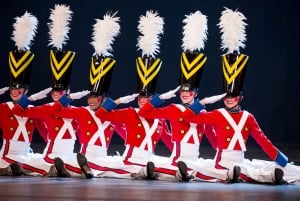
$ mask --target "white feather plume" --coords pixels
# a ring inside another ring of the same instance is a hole
[[[109,53],[114,49],[112,49],[112,45],[114,41],[116,36],[120,35],[120,26],[119,24],[120,18],[115,16],[117,12],[113,13],[108,13],[104,15],[103,20],[97,19],[96,18],[96,22],[93,26],[93,32],[92,37],[93,41],[91,43],[93,46],[97,55],[107,56],[111,56],[113,54]]]
[[[11,39],[14,41],[16,46],[17,46],[18,50],[29,50],[30,48],[30,46],[37,32],[38,19],[30,13],[29,13],[26,11],[24,15],[20,17],[16,17],[15,19],[16,21],[13,25],[14,30],[13,31]]]
[[[52,22],[48,23],[49,29],[50,41],[49,45],[58,49],[62,49],[62,45],[66,44],[66,40],[69,39],[68,34],[70,30],[70,29],[69,25],[72,18],[72,16],[73,12],[71,11],[69,6],[65,5],[56,4],[54,9],[51,9],[51,13],[49,18]]]
[[[220,29],[221,34],[222,34],[221,38],[222,42],[221,43],[221,47],[222,51],[227,49],[227,53],[231,53],[235,51],[239,53],[239,49],[245,47],[246,37],[246,28],[247,24],[243,21],[247,19],[246,18],[242,13],[236,10],[234,11],[230,9],[226,8],[225,9],[221,14],[220,20],[218,25]]]
[[[184,25],[183,28],[183,32],[182,47],[184,51],[188,51],[192,52],[196,50],[199,51],[202,49],[204,49],[205,43],[207,39],[207,16],[203,15],[199,10],[195,12],[185,16],[185,18],[183,21]]]
[[[138,50],[142,50],[142,56],[147,55],[145,56],[150,56],[155,57],[156,54],[159,53],[160,35],[161,33],[162,35],[164,31],[163,29],[164,21],[162,17],[160,17],[158,13],[154,11],[150,10],[148,11],[147,11],[145,16],[140,16],[138,27],[138,29],[141,34],[138,38],[138,42],[137,44]]]

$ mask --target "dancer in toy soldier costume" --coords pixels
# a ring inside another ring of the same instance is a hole
[[[73,171],[68,172],[66,169],[62,159],[66,161],[70,158],[73,159],[74,155],[73,151],[76,138],[77,122],[72,119],[62,118],[55,115],[56,108],[53,102],[45,105],[28,108],[27,105],[29,101],[24,95],[21,100],[18,102],[21,107],[15,107],[14,111],[18,112],[20,115],[38,119],[44,122],[47,132],[46,134],[47,144],[43,152],[43,159],[48,165],[52,165],[50,171],[47,175],[50,176],[60,176],[81,175],[81,169],[77,167],[67,167]],[[54,9],[52,9],[50,17],[51,23],[49,23],[50,35],[50,45],[54,47],[54,49],[50,51],[50,62],[52,82],[52,86],[51,96],[53,101],[55,102],[70,90],[69,85],[72,68],[72,64],[75,56],[75,52],[62,50],[62,47],[68,37],[67,35],[69,31],[69,24],[71,20],[72,12],[69,7],[70,6],[56,4]],[[77,99],[87,94],[86,92],[78,92],[78,93],[69,94],[72,99]]]
[[[16,18],[16,22],[14,24],[14,29],[12,37],[17,47],[17,50],[9,52],[10,87],[9,85],[10,96],[12,101],[0,104],[0,123],[3,133],[3,145],[1,150],[0,175],[13,175],[15,176],[25,174],[30,174],[34,172],[40,174],[46,174],[44,170],[39,168],[40,160],[42,158],[41,154],[34,154],[30,146],[36,123],[32,118],[24,117],[15,114],[12,109],[21,96],[27,94],[29,88],[32,65],[34,55],[30,50],[30,46],[35,36],[38,23],[38,19],[30,13],[26,12],[23,16]],[[49,91],[49,88],[45,91],[40,93],[39,98],[44,98]],[[31,95],[30,99],[38,99],[36,95]],[[3,88],[6,90],[9,88]]]
[[[240,104],[243,98],[242,93],[243,84],[245,75],[246,65],[248,61],[248,56],[239,52],[239,48],[245,46],[244,43],[246,39],[245,29],[246,23],[243,21],[246,19],[242,13],[225,8],[220,19],[219,27],[222,33],[222,49],[226,49],[229,51],[222,56],[222,66],[224,85],[224,90],[227,94],[224,100],[225,108],[218,109],[205,113],[200,113],[196,116],[193,115],[203,108],[203,101],[196,102],[191,106],[191,110],[187,110],[185,116],[190,116],[185,119],[194,123],[203,123],[213,125],[215,129],[217,138],[217,152],[215,158],[215,167],[221,169],[227,169],[237,165],[241,167],[241,179],[248,182],[257,182],[266,183],[283,184],[287,181],[299,180],[299,167],[288,164],[288,158],[277,148],[273,145],[265,135],[259,126],[254,116],[250,113],[241,109]],[[265,165],[262,161],[256,160],[249,160],[244,158],[244,154],[246,150],[246,143],[250,134],[270,158],[277,163],[269,162]],[[283,176],[285,171],[289,172],[289,176],[286,178]]]
[[[205,132],[214,147],[215,142],[213,130],[205,129],[204,125],[198,125],[183,121],[182,114],[186,107],[186,105],[193,103],[198,91],[199,83],[202,73],[203,67],[206,61],[206,56],[199,51],[204,47],[204,43],[207,37],[207,22],[206,17],[199,11],[198,11],[186,17],[184,21],[185,25],[184,30],[183,47],[184,51],[181,56],[180,81],[180,86],[175,89],[160,95],[157,95],[152,98],[150,102],[144,105],[138,113],[145,118],[164,118],[170,122],[172,134],[172,139],[174,146],[171,156],[168,163],[160,163],[159,161],[155,161],[155,172],[159,174],[160,179],[174,179],[174,175],[177,180],[188,181],[193,177],[187,174],[187,163],[188,161],[190,166],[198,160],[200,142]],[[160,108],[156,108],[165,100],[175,96],[175,94],[180,88],[180,97],[183,104],[172,104],[168,106]],[[201,175],[203,180],[211,181],[215,181],[217,178],[206,176],[204,171],[200,173],[201,169],[197,171],[198,175]],[[212,103],[222,97],[218,96],[219,97],[207,98],[207,103]],[[228,173],[224,174],[224,180]]]
[[[107,152],[109,146],[115,129],[111,122],[100,119],[96,117],[95,112],[101,105],[108,93],[113,71],[115,67],[116,63],[111,53],[112,49],[112,44],[115,39],[120,33],[119,17],[116,16],[116,13],[108,13],[101,19],[96,19],[96,22],[93,27],[93,39],[92,44],[95,50],[95,52],[91,58],[91,62],[89,76],[89,92],[87,100],[88,106],[75,108],[73,107],[61,107],[72,100],[65,96],[64,96],[59,100],[61,109],[56,112],[56,115],[66,118],[76,119],[79,126],[78,138],[81,145],[80,153],[77,154],[79,164],[87,178],[91,178],[95,174],[96,176],[106,170],[98,165],[102,160],[106,161],[108,157]],[[72,161],[73,167],[77,161]]]
[[[159,38],[162,33],[163,35],[163,18],[159,16],[157,12],[151,10],[146,12],[146,15],[140,17],[138,28],[142,36],[139,37],[138,42],[138,46],[142,51],[142,57],[138,57],[136,60],[137,84],[137,93],[119,98],[114,101],[109,98],[105,101],[101,108],[95,114],[101,119],[112,121],[114,123],[124,124],[125,128],[125,150],[122,156],[114,156],[115,160],[110,162],[98,164],[107,170],[100,175],[103,177],[114,177],[132,179],[155,179],[155,175],[153,173],[154,164],[151,162],[154,150],[160,138],[168,139],[168,129],[165,121],[157,119],[153,120],[143,118],[138,115],[139,108],[134,108],[130,107],[121,109],[114,109],[120,104],[125,104],[134,100],[138,95],[138,103],[139,107],[143,106],[155,92],[156,88],[156,84],[161,66],[162,62],[160,58],[156,58],[156,55],[159,51]]]

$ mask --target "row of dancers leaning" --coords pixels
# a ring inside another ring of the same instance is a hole
[[[223,47],[229,51],[222,56],[223,94],[199,99],[199,84],[207,58],[201,51],[206,39],[206,17],[199,11],[186,16],[183,37],[183,50],[180,60],[180,72],[179,87],[161,94],[156,93],[157,82],[162,60],[155,56],[158,52],[159,36],[162,32],[163,19],[156,12],[150,11],[141,17],[139,28],[142,34],[138,41],[139,48],[142,52],[142,56],[136,59],[137,90],[133,94],[114,99],[107,95],[116,62],[109,53],[114,38],[118,32],[118,18],[114,15],[106,15],[102,22],[106,26],[95,26],[94,42],[95,52],[91,60],[89,79],[89,89],[73,93],[70,92],[70,78],[75,52],[62,50],[61,45],[50,51],[51,87],[30,95],[28,91],[30,82],[31,66],[34,54],[24,47],[29,47],[28,43],[20,45],[24,36],[24,31],[17,34],[18,26],[15,26],[14,38],[19,50],[9,52],[10,86],[0,89],[0,95],[9,90],[11,101],[1,103],[0,123],[2,131],[3,143],[1,150],[0,175],[9,175],[16,176],[25,175],[51,177],[108,177],[130,179],[142,179],[180,181],[199,181],[233,183],[238,182],[248,182],[278,184],[292,183],[300,179],[300,167],[290,162],[287,156],[274,146],[263,132],[252,114],[241,108],[243,86],[246,66],[249,57],[239,52],[239,48],[245,40],[245,18],[240,12],[225,9],[220,20],[220,26],[224,41]],[[255,159],[249,160],[244,157],[247,141],[251,135],[269,157],[270,161]],[[119,134],[124,140],[125,150],[121,155],[109,156],[107,153],[113,134]],[[36,129],[47,144],[42,153],[36,153],[31,147],[33,130]],[[204,135],[215,151],[215,157],[211,159],[202,158],[199,152],[200,145]],[[170,151],[170,156],[161,156],[154,153],[159,141],[163,142]],[[223,100],[224,108],[205,111],[205,106]],[[87,106],[75,107],[70,103],[87,96]],[[50,92],[52,99],[51,103],[33,106],[34,102],[47,97]],[[166,104],[166,101],[178,95],[182,103]],[[74,146],[77,139],[80,145],[80,153],[74,153]],[[107,42],[97,38],[104,29]],[[137,99],[137,108],[125,105]],[[194,24],[201,25],[203,33],[199,33],[199,27]],[[98,47],[106,43],[106,49]],[[69,7],[56,6],[60,9]]]

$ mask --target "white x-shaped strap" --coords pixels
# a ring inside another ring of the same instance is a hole
[[[221,113],[225,118],[234,130],[235,131],[233,136],[227,148],[227,150],[234,150],[234,146],[235,146],[237,142],[239,143],[242,151],[246,151],[246,148],[245,143],[242,134],[242,130],[245,124],[249,113],[246,111],[244,111],[240,120],[238,124],[235,123],[235,122],[228,112],[223,108],[221,109],[217,110],[221,112]]]
[[[106,142],[105,136],[105,132],[104,132],[106,128],[110,125],[110,121],[106,121],[102,123],[100,119],[97,117],[96,116],[94,111],[93,111],[89,108],[87,108],[89,112],[95,121],[97,125],[98,129],[95,134],[94,133],[91,139],[90,138],[89,144],[95,144],[97,140],[97,139],[101,139],[100,140],[102,147],[107,147]]]
[[[145,131],[145,135],[146,135],[142,142],[140,146],[141,149],[145,149],[147,145],[149,151],[155,151],[153,150],[152,141],[152,136],[155,132],[157,128],[158,124],[158,119],[154,119],[152,126],[150,127],[148,122],[147,122],[145,118],[139,116],[140,119],[143,125],[143,127]],[[138,112],[138,109],[135,110]]]
[[[14,115],[18,123],[18,126],[16,130],[12,139],[12,140],[17,141],[18,141],[19,137],[22,135],[24,139],[25,142],[29,142],[29,139],[27,131],[26,125],[28,118],[29,117],[21,117],[17,115]],[[9,108],[10,108],[11,111],[14,106],[15,105],[11,102],[9,102],[7,103]]]

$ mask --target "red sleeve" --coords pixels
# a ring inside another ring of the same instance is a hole
[[[145,118],[154,119],[158,118],[169,119],[170,115],[172,115],[172,108],[169,106],[164,107],[160,108],[155,108],[151,103],[147,103],[139,110],[138,115],[139,115]]]
[[[45,107],[44,106],[40,106],[28,107],[24,109],[19,105],[17,104],[15,104],[12,110],[14,114],[18,115],[19,116],[27,117],[35,119],[44,119],[47,115],[47,111]]]
[[[248,120],[250,125],[250,134],[269,157],[273,160],[275,160],[277,156],[278,152],[278,150],[271,142],[266,136],[261,129],[256,120],[252,114],[249,114]]]
[[[171,152],[173,149],[172,135],[166,121],[164,120],[160,120],[161,122],[161,129],[162,133],[161,134],[160,139],[166,146]]]
[[[47,144],[48,141],[48,130],[44,121],[36,120],[34,120],[35,127],[43,139]]]
[[[113,110],[109,111],[107,111],[102,107],[101,107],[96,111],[95,115],[100,119],[104,121],[110,121],[114,123],[124,123],[128,121],[130,121],[130,115],[129,117],[130,112],[130,108],[118,109]]]

